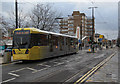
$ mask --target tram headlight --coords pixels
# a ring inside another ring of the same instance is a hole
[[[25,53],[26,54],[30,53],[29,52],[28,48]]]

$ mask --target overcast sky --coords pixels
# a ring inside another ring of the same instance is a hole
[[[32,4],[36,4],[38,2],[48,2],[52,4],[53,4],[54,9],[62,13],[63,15],[63,17],[68,17],[66,16],[71,15],[74,10],[80,11],[81,13],[85,13],[87,17],[88,16],[91,16],[91,10],[87,8],[91,6],[96,6],[99,8],[95,9],[95,28],[97,33],[104,34],[107,38],[112,39],[113,39],[117,38],[118,34],[118,1],[120,0],[18,0],[19,3],[21,2],[25,4],[19,4],[19,6],[23,8],[24,8],[25,11],[29,11],[33,6]],[[4,1],[2,0],[2,6],[0,2],[0,9],[1,7],[0,13],[5,14],[3,15],[7,16],[7,12],[11,10],[14,10],[14,0],[4,0]],[[107,36],[108,34],[108,38]]]

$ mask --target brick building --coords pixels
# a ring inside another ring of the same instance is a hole
[[[92,22],[92,18],[91,17],[87,17],[87,36],[92,36],[92,29],[93,27],[92,28],[93,23]],[[93,31],[94,37],[95,35],[95,28]]]
[[[72,15],[68,15],[68,17],[61,18],[60,23],[60,33],[65,34],[71,35],[74,36],[76,35],[76,28],[79,27],[80,27],[80,35],[82,35],[82,38],[87,37],[93,36],[92,35],[92,26],[93,22],[92,24],[92,18],[90,17],[88,17],[84,14],[86,13],[81,13],[78,11],[73,11]],[[89,39],[84,39],[83,42],[86,43],[87,43],[87,40]],[[94,37],[95,35],[95,28],[94,30]]]

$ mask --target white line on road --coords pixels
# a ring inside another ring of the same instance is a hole
[[[48,68],[45,68],[32,72],[33,73],[39,72]]]
[[[12,78],[7,80],[6,80],[1,83],[3,83],[11,81],[17,78]]]
[[[45,65],[44,63],[42,64],[37,64],[39,65],[48,67],[52,67],[48,65]]]
[[[71,61],[67,61],[65,62],[69,62]]]
[[[26,68],[33,71],[38,71],[38,70],[28,67]]]
[[[59,63],[53,66],[58,66],[64,64],[64,62],[60,63]]]
[[[12,73],[8,73],[9,75],[13,75],[14,76],[19,77],[19,75]]]
[[[26,69],[27,67],[25,68],[23,68],[16,70],[10,72],[16,72]]]

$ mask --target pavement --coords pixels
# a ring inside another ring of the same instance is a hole
[[[109,84],[113,82],[116,83],[118,83],[118,54],[119,56],[118,52],[120,51],[116,51],[117,53],[104,65],[96,72],[95,71],[94,75],[93,75],[85,82],[95,82],[103,84],[101,83],[103,82],[109,82]]]

